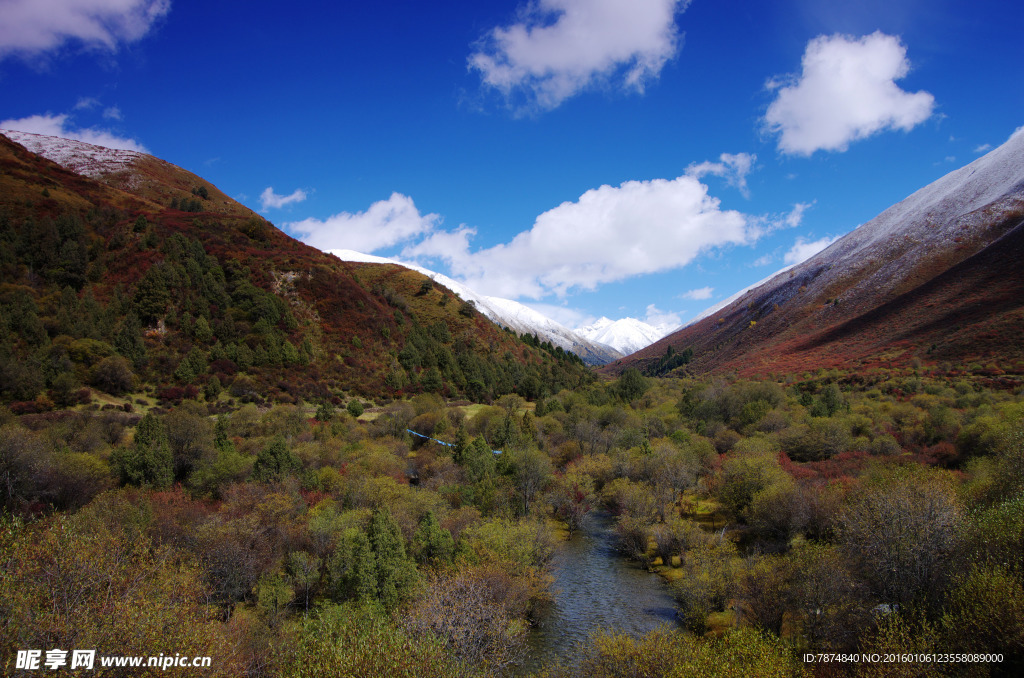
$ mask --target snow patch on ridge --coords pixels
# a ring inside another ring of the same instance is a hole
[[[146,155],[135,151],[112,149],[76,140],[11,130],[0,130],[1,133],[13,141],[22,145],[30,151],[46,158],[74,172],[94,179],[98,179],[111,174],[131,169],[136,161]]]

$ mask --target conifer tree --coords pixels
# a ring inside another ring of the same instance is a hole
[[[471,442],[468,433],[465,428],[465,426],[460,424],[459,428],[456,433],[456,437],[453,448],[453,457],[455,462],[460,465],[465,463],[467,450]]]
[[[415,566],[407,555],[401,531],[388,510],[379,508],[374,511],[367,535],[375,558],[377,590],[377,598],[386,610],[392,610],[401,602],[409,597],[418,578]]]
[[[260,451],[255,462],[253,469],[254,476],[259,480],[278,480],[289,473],[299,469],[301,464],[298,459],[288,448],[283,438],[279,436],[267,447]]]
[[[342,601],[353,599],[365,601],[372,601],[377,599],[377,580],[375,559],[367,534],[356,528],[349,528],[342,533],[329,564],[329,572],[331,592],[335,600]]]
[[[193,330],[196,340],[202,343],[209,343],[213,338],[213,332],[207,320],[204,316],[199,316],[194,325],[194,330]]]
[[[411,553],[416,562],[422,565],[434,566],[450,562],[454,551],[454,542],[449,531],[442,528],[433,512],[429,510],[420,521],[411,543]]]
[[[170,293],[165,273],[162,266],[157,265],[151,267],[143,276],[137,285],[133,300],[135,308],[141,319],[148,322],[153,321],[163,316],[170,301]]]
[[[145,415],[136,427],[135,436],[132,447],[120,447],[111,454],[111,466],[118,475],[123,484],[150,486],[157,488],[168,487],[173,480],[174,475],[173,458],[166,431],[162,421],[151,412]]]

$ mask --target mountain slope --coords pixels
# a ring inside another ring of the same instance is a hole
[[[632,365],[655,372],[670,346],[676,353],[692,347],[694,359],[687,369],[700,372],[730,370],[746,374],[789,373],[819,368],[906,364],[912,359],[988,363],[1015,366],[1024,358],[1024,352],[1011,327],[1020,322],[1024,300],[1021,283],[1020,223],[1024,220],[1024,131],[1018,131],[1004,145],[914,193],[808,260],[743,293],[729,305],[619,363],[613,371]]]
[[[234,397],[256,401],[337,400],[351,394],[387,396],[426,390],[485,400],[514,391],[530,397],[580,384],[591,375],[574,357],[527,344],[471,310],[464,311],[448,291],[436,289],[423,275],[406,269],[343,262],[295,240],[237,203],[216,204],[220,193],[213,188],[189,198],[199,204],[198,212],[173,209],[148,197],[168,186],[189,185],[194,175],[151,157],[136,158],[112,180],[101,183],[53,163],[0,135],[0,400],[43,409],[70,402],[81,387],[128,393],[140,388],[161,399],[215,395],[222,386]],[[48,140],[47,147],[73,149],[62,161],[77,167],[78,151],[59,140]],[[112,186],[139,186],[140,196]],[[162,167],[159,175],[146,174],[154,166]]]
[[[74,140],[10,130],[0,130],[1,134],[22,145],[30,151],[48,159],[77,174],[90,178],[159,206],[181,205],[184,212],[187,206],[201,205],[202,211],[245,218],[261,218],[253,211],[230,198],[206,180],[182,168],[150,155],[133,151],[112,149]]]
[[[548,341],[564,350],[577,354],[587,365],[603,365],[622,357],[625,353],[598,340],[594,340],[568,328],[519,302],[501,298],[481,295],[461,283],[443,275],[412,263],[398,262],[389,259],[350,250],[331,250],[327,252],[345,261],[384,264],[397,264],[419,272],[456,293],[461,299],[473,303],[478,310],[495,323],[521,334],[536,334],[540,341]]]

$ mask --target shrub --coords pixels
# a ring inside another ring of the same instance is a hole
[[[364,406],[359,400],[353,399],[348,402],[346,409],[349,414],[354,417],[358,417],[362,415],[364,411]]]
[[[136,376],[131,370],[129,362],[121,356],[111,356],[102,359],[92,370],[91,383],[101,390],[112,395],[119,396],[134,390],[136,383]]]
[[[299,678],[332,678],[336,676],[388,676],[394,678],[462,678],[465,674],[449,655],[441,642],[431,637],[417,638],[394,626],[389,618],[373,607],[348,604],[327,606],[304,620],[297,648],[289,663],[283,669],[282,674]]]
[[[404,624],[414,637],[425,639],[436,637],[444,643],[447,651],[463,665],[493,676],[521,657],[529,627],[525,619],[531,594],[528,583],[509,574],[499,567],[478,567],[436,576],[429,582],[426,594],[415,603],[404,618]]]
[[[283,438],[278,437],[260,451],[253,466],[253,474],[256,479],[265,481],[280,480],[285,476],[298,470],[301,465],[299,460],[289,449]]]

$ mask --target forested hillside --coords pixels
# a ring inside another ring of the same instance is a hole
[[[214,403],[222,393],[240,402],[344,401],[348,396],[395,396],[426,391],[485,400],[513,391],[532,398],[586,382],[589,373],[573,355],[503,332],[454,295],[421,275],[398,267],[345,263],[293,240],[253,213],[206,211],[210,193],[202,184],[187,201],[173,197],[171,206],[153,203],[152,177],[142,198],[74,174],[4,139],[0,139],[0,278],[0,375],[0,397],[20,413],[87,403],[94,396],[109,402],[135,392],[168,404],[201,397]]]

